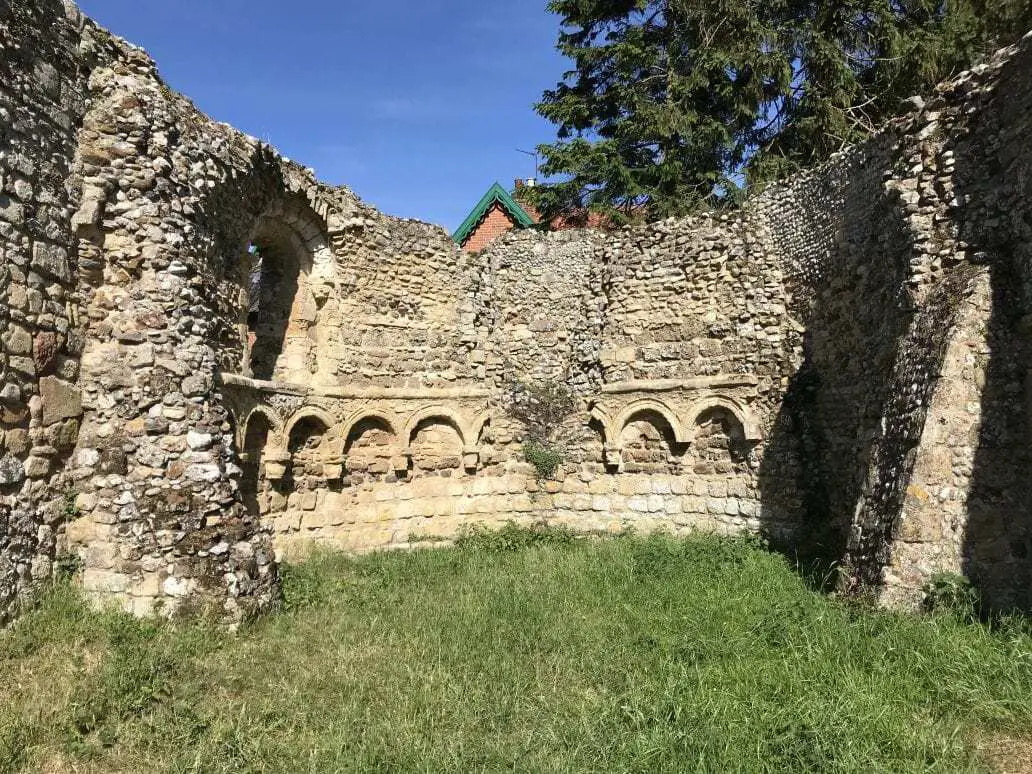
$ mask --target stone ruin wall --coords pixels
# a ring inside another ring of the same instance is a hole
[[[922,138],[923,145],[911,144],[912,157],[921,159],[916,217],[926,233],[918,273],[924,289],[922,298],[935,320],[936,383],[930,386],[926,422],[913,426],[916,445],[909,453],[913,474],[901,484],[903,501],[881,556],[886,602],[911,605],[918,597],[921,584],[932,572],[945,570],[968,575],[987,601],[999,609],[1032,609],[1032,382],[1032,308],[1028,282],[1032,256],[1032,110],[1029,74],[1032,70],[1032,40],[1027,36],[1022,44],[945,87],[937,100],[930,102],[909,133]]]
[[[1032,101],[1032,37],[946,85],[866,143],[760,197],[772,202],[771,232],[783,258],[794,310],[805,329],[801,364],[786,393],[780,412],[801,455],[800,490],[808,520],[818,524],[817,538],[842,557],[849,589],[874,589],[886,604],[912,607],[921,602],[923,584],[940,571],[968,575],[989,605],[1000,610],[1032,608],[1032,514],[1028,435],[1030,392],[1028,271],[1032,230],[1029,131]]]
[[[763,418],[777,402],[781,374],[792,369],[791,337],[783,333],[787,318],[777,279],[760,276],[759,244],[741,218],[705,218],[683,223],[667,222],[625,235],[626,242],[590,233],[518,234],[471,260],[464,282],[451,282],[454,296],[444,308],[460,310],[468,324],[453,341],[451,358],[460,376],[443,383],[427,372],[413,383],[407,368],[396,382],[407,386],[293,387],[289,397],[281,384],[259,385],[233,377],[227,390],[239,416],[259,411],[264,429],[256,443],[249,443],[266,474],[257,503],[283,554],[299,555],[314,543],[353,550],[420,545],[452,539],[464,525],[546,520],[582,531],[705,529],[727,533],[761,530],[761,501],[756,476],[763,453]],[[566,450],[562,468],[551,480],[540,480],[523,457],[524,430],[505,410],[505,395],[519,382],[567,384],[580,403],[558,432]],[[795,509],[771,510],[771,530],[791,533]],[[396,323],[400,330],[419,331],[425,323],[419,318]],[[453,262],[460,254],[447,242],[441,247]]]
[[[583,531],[662,530],[763,533],[784,546],[815,547],[844,559],[848,581],[911,605],[936,570],[965,571],[995,605],[1027,607],[1031,604],[1027,416],[1032,400],[1027,348],[1032,278],[1030,227],[1028,41],[952,84],[862,146],[752,199],[742,210],[604,232],[514,233],[476,256],[459,251],[440,228],[384,216],[254,139],[210,119],[164,85],[149,57],[54,0],[0,2],[0,276],[3,383],[0,404],[0,619],[59,567],[73,567],[86,593],[143,614],[170,611],[186,601],[214,604],[231,618],[262,610],[277,598],[276,556],[300,557],[315,544],[355,551],[437,544],[470,524],[547,521]],[[557,474],[541,481],[523,457],[524,429],[507,412],[507,396],[519,382],[562,382],[576,395],[576,410],[554,430],[567,449]]]
[[[78,128],[86,111],[85,58],[105,56],[100,47],[83,46],[75,10],[50,5],[2,3],[0,21],[0,624],[27,589],[50,577],[66,509],[61,496],[67,487],[66,464],[76,443],[82,411],[80,393],[75,388],[85,341],[79,321],[71,218],[77,207],[78,192],[69,182],[75,163]]]

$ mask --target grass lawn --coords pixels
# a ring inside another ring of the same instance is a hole
[[[746,541],[630,537],[576,542],[561,535],[511,531],[503,536],[473,538],[457,549],[360,557],[321,556],[285,572],[286,609],[231,634],[204,622],[142,623],[115,612],[88,613],[72,588],[60,588],[0,639],[0,771],[89,772],[799,772],[958,772],[991,770],[993,748],[1020,758],[1032,737],[1032,639],[1027,622],[1013,621],[991,629],[946,615],[909,618],[842,603],[810,590],[784,559]]]

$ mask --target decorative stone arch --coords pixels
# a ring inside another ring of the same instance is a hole
[[[688,445],[690,437],[677,414],[667,403],[655,398],[643,398],[631,402],[620,411],[605,431],[606,435],[611,441],[604,444],[603,457],[606,466],[622,472],[642,473],[673,472],[679,463],[682,449]],[[648,426],[649,430],[639,429],[632,440],[627,433],[636,423]]]
[[[622,452],[619,441],[620,430],[614,430],[615,417],[596,403],[589,409],[590,423],[595,425],[595,430],[600,433],[602,444],[602,462],[607,469],[622,470]]]
[[[295,412],[285,425],[282,433],[283,441],[283,448],[279,462],[291,466],[292,476],[296,476],[299,461],[303,461],[301,467],[307,468],[307,477],[315,477],[325,481],[335,481],[341,478],[343,471],[342,446],[343,442],[334,431],[338,426],[337,418],[319,406],[306,406]],[[295,445],[295,433],[302,424],[313,420],[323,427],[317,453],[313,455],[311,449]],[[294,478],[295,485],[301,480]]]
[[[252,408],[243,422],[237,427],[240,476],[239,481],[239,492],[245,506],[250,514],[257,517],[260,513],[259,496],[264,487],[266,462],[271,457],[274,465],[283,455],[280,449],[279,434],[282,428],[282,422],[275,412],[264,406],[259,405]]]
[[[489,410],[483,412],[477,416],[469,423],[468,432],[465,437],[467,446],[479,443],[485,428],[493,420],[494,412]]]
[[[256,405],[245,416],[244,421],[237,424],[237,442],[239,448],[243,448],[248,431],[254,418],[259,415],[263,416],[268,423],[274,434],[271,440],[276,447],[286,444],[282,443],[283,422],[275,411],[264,405]]]
[[[409,418],[404,429],[404,457],[407,468],[416,469],[416,456],[413,442],[421,426],[431,421],[450,427],[456,434],[459,444],[457,451],[460,465],[468,470],[475,470],[479,464],[479,454],[476,448],[470,445],[471,427],[457,411],[439,405],[426,407],[415,412]]]
[[[410,445],[414,433],[420,424],[430,419],[439,419],[444,421],[455,428],[464,447],[470,437],[468,428],[465,421],[457,411],[441,406],[430,406],[419,410],[412,414],[405,425],[403,437],[406,447]]]
[[[612,415],[597,404],[591,407],[589,414],[590,418],[596,421],[602,429],[603,433],[603,442],[608,444],[615,441],[612,429],[614,423],[614,419]]]
[[[288,443],[291,436],[297,425],[304,420],[314,418],[319,420],[327,427],[327,433],[338,425],[338,420],[334,416],[324,409],[316,406],[306,406],[297,410],[284,425],[281,434],[284,441]]]
[[[492,456],[490,449],[493,444],[491,440],[485,441],[485,434],[494,417],[494,411],[488,410],[476,416],[469,424],[463,451],[463,467],[468,471],[474,471],[482,465],[490,461]]]
[[[663,417],[670,427],[675,441],[679,444],[687,444],[691,442],[691,437],[686,428],[672,408],[665,403],[655,398],[644,398],[632,402],[616,415],[616,419],[607,426],[606,435],[608,441],[617,443],[623,431],[635,416],[651,412]]]
[[[754,443],[764,440],[762,426],[751,410],[747,407],[732,399],[724,396],[710,396],[696,402],[687,413],[690,418],[689,426],[694,440],[694,432],[700,417],[707,412],[716,409],[725,409],[735,417],[742,428],[745,440]]]
[[[408,460],[402,454],[402,441],[398,433],[399,422],[397,416],[391,411],[367,408],[353,413],[343,424],[338,447],[341,453],[341,462],[350,473],[373,475],[384,474],[392,469],[399,473],[408,469]],[[377,432],[386,432],[389,438],[385,440],[376,436]]]
[[[398,431],[399,423],[397,415],[392,412],[376,409],[363,409],[352,414],[342,423],[341,436],[345,444],[354,430],[360,423],[375,419],[386,425],[395,438],[397,443],[401,443],[401,437]]]

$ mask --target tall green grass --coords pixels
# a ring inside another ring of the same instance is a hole
[[[203,621],[156,625],[111,612],[88,613],[72,588],[60,588],[0,639],[0,771],[271,772],[960,772],[982,770],[973,743],[992,734],[1027,735],[1032,727],[1032,640],[1018,621],[988,629],[947,615],[918,618],[850,606],[812,592],[783,559],[748,541],[633,537],[585,542],[560,533],[529,533],[513,529],[498,535],[472,534],[455,549],[350,558],[324,555],[285,571],[285,610],[231,634]]]

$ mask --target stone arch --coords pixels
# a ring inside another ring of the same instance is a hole
[[[408,453],[413,469],[419,471],[443,471],[462,467],[467,435],[461,417],[454,411],[439,407],[431,407],[415,413],[406,425],[405,435]]]
[[[277,421],[272,413],[258,406],[248,416],[241,430],[240,451],[241,470],[240,487],[241,497],[250,514],[256,515],[260,512],[259,497],[262,487],[262,468],[267,452],[275,443],[275,434],[277,430]]]
[[[334,462],[337,456],[332,453],[333,438],[330,432],[335,423],[334,417],[319,409],[308,408],[300,411],[289,422],[284,433],[289,459],[289,484],[296,489],[314,488],[323,481],[325,465]]]
[[[283,429],[283,422],[275,411],[264,405],[259,405],[252,408],[245,416],[244,421],[238,424],[238,442],[239,448],[244,449],[246,445],[246,439],[248,430],[253,420],[259,417],[263,417],[268,423],[271,430],[270,435],[270,439],[275,443],[281,440],[279,437],[282,433]]]
[[[580,443],[585,453],[584,460],[600,471],[604,470],[607,464],[607,445],[608,431],[606,421],[594,412],[588,415],[587,423],[583,430]],[[618,462],[618,455],[614,455],[613,459]]]
[[[296,429],[302,422],[316,420],[325,428],[323,432],[328,435],[330,430],[338,424],[336,418],[326,410],[318,407],[310,406],[298,409],[284,425],[282,432],[283,439],[289,448],[294,437]]]
[[[588,438],[597,437],[597,449],[592,448],[591,452],[595,462],[601,464],[603,468],[617,470],[621,467],[622,463],[619,447],[619,432],[614,429],[615,417],[598,404],[590,406],[588,429]]]
[[[397,417],[391,412],[372,409],[359,411],[351,415],[344,423],[342,429],[341,436],[346,439],[350,436],[356,426],[360,423],[369,420],[378,420],[386,426],[395,437],[400,436],[398,431],[399,425]]]
[[[621,415],[619,436],[620,460],[622,470],[632,473],[671,473],[678,464],[679,448],[684,443],[678,438],[679,426],[676,415],[664,405],[655,401],[640,401],[633,409],[624,411]]]
[[[463,445],[466,444],[469,434],[462,417],[454,410],[439,406],[432,406],[417,411],[409,418],[405,425],[404,434],[405,441],[410,444],[414,433],[418,426],[428,420],[436,420],[442,424],[447,424],[455,429]]]
[[[465,434],[466,444],[472,443],[481,444],[493,418],[493,412],[489,411],[485,411],[473,419],[468,428],[468,432]]]
[[[316,327],[319,315],[319,298],[326,299],[314,280],[317,269],[325,271],[325,264],[332,264],[332,254],[325,233],[325,225],[305,201],[297,196],[290,196],[273,203],[258,219],[242,252],[240,278],[244,292],[242,335],[244,342],[243,372],[260,380],[307,381],[318,371],[318,339]]]
[[[349,473],[379,475],[388,473],[391,469],[392,461],[395,456],[398,441],[395,425],[385,414],[378,412],[367,412],[348,423],[346,430],[342,435],[344,452]]]
[[[688,413],[690,419],[689,426],[694,429],[698,424],[699,417],[705,413],[714,409],[721,408],[727,411],[735,417],[740,425],[744,439],[750,442],[757,442],[763,440],[763,430],[759,422],[750,410],[733,399],[722,396],[711,396],[696,403]]]
[[[296,194],[280,199],[282,210],[279,218],[294,230],[312,256],[313,267],[323,266],[327,261],[332,262],[332,251],[327,236],[327,225],[324,217],[319,214],[307,196]]]
[[[600,406],[595,405],[590,408],[590,420],[596,424],[596,426],[601,428],[602,438],[603,443],[609,443],[617,440],[613,430],[614,422],[614,417]]]
[[[748,470],[749,455],[753,444],[746,436],[746,430],[739,413],[734,411],[731,407],[721,402],[712,402],[695,414],[693,425],[694,462],[694,472],[700,475],[740,473]]]
[[[626,426],[636,415],[650,413],[662,417],[671,430],[673,440],[679,444],[687,444],[691,440],[684,426],[676,414],[668,405],[657,399],[647,398],[632,402],[621,411],[607,429],[607,436],[615,441],[621,436]]]
[[[494,417],[492,411],[485,411],[473,419],[469,426],[466,445],[464,449],[463,462],[465,469],[473,471],[482,466],[486,466],[498,461],[495,452],[496,437],[493,422]]]

